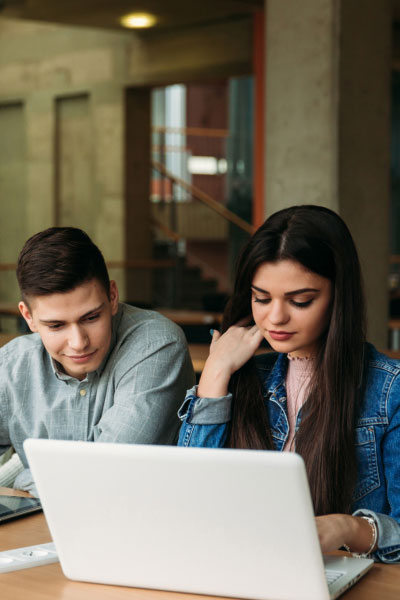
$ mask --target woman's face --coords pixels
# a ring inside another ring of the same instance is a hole
[[[273,263],[264,263],[256,270],[252,283],[252,311],[255,323],[274,350],[284,353],[289,353],[293,356],[302,357],[315,355],[322,335],[327,329],[331,312],[332,284],[329,280],[306,269],[298,262],[290,260],[283,260]]]

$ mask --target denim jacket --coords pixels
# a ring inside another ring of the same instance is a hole
[[[378,546],[373,558],[386,563],[400,563],[400,362],[387,357],[368,344],[369,357],[364,398],[359,411],[355,433],[358,476],[353,496],[353,516],[371,516],[376,520],[378,528]],[[221,447],[225,445],[231,410],[232,395],[216,398],[198,398],[195,387],[187,392],[185,401],[178,414],[182,422],[178,444],[182,446]],[[287,410],[285,380],[288,360],[285,354],[270,353],[256,357],[257,368],[261,379],[275,450],[282,451],[289,432]],[[301,409],[297,415],[296,432],[301,422]]]

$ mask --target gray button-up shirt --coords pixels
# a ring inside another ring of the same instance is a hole
[[[26,468],[28,466],[22,443],[27,437],[108,442],[170,444],[175,443],[179,426],[177,411],[184,398],[186,389],[192,385],[194,378],[192,366],[183,332],[179,327],[158,313],[121,304],[112,321],[112,338],[109,351],[99,369],[78,380],[63,373],[44,347],[38,334],[18,337],[0,349],[0,455],[12,444]],[[28,467],[16,478],[15,487],[34,491],[34,485]]]

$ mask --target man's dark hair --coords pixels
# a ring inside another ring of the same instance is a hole
[[[17,269],[17,277],[23,300],[28,301],[30,297],[67,292],[92,279],[97,279],[109,295],[110,282],[108,273],[103,256],[99,249],[85,232],[80,229],[72,227],[51,227],[34,235],[27,240],[22,249],[18,258]]]

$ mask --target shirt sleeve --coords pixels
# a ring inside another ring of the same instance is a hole
[[[382,514],[366,508],[361,508],[354,512],[353,516],[369,516],[375,519],[378,530],[378,547],[374,554],[375,560],[391,564],[400,562],[400,376],[398,375],[392,384],[388,399],[387,409],[388,411],[389,423],[382,441],[382,451],[385,480],[382,484],[386,485],[387,503],[389,510],[388,514]]]
[[[207,447],[216,448],[225,446],[228,429],[228,424],[231,418],[231,414],[232,394],[216,398],[202,398],[197,396],[197,385],[187,391],[185,401],[179,410],[178,415],[182,422],[179,436],[178,445],[189,447]]]
[[[146,336],[146,347],[142,346],[136,352],[132,349],[130,360],[123,373],[118,375],[115,385],[113,405],[104,414],[95,428],[95,441],[105,442],[168,444],[176,443],[179,427],[177,412],[188,386],[193,385],[194,375],[191,361],[183,335],[182,339],[177,336]]]
[[[9,447],[10,449],[11,443],[9,432],[9,418],[8,414],[9,410],[8,407],[7,396],[4,387],[4,383],[6,380],[3,369],[5,368],[1,357],[0,376],[0,456],[6,452]]]
[[[33,479],[31,471],[29,468],[25,468],[19,473],[14,482],[13,487],[16,489],[22,490],[30,493],[33,497],[38,497],[38,494],[35,483]]]

